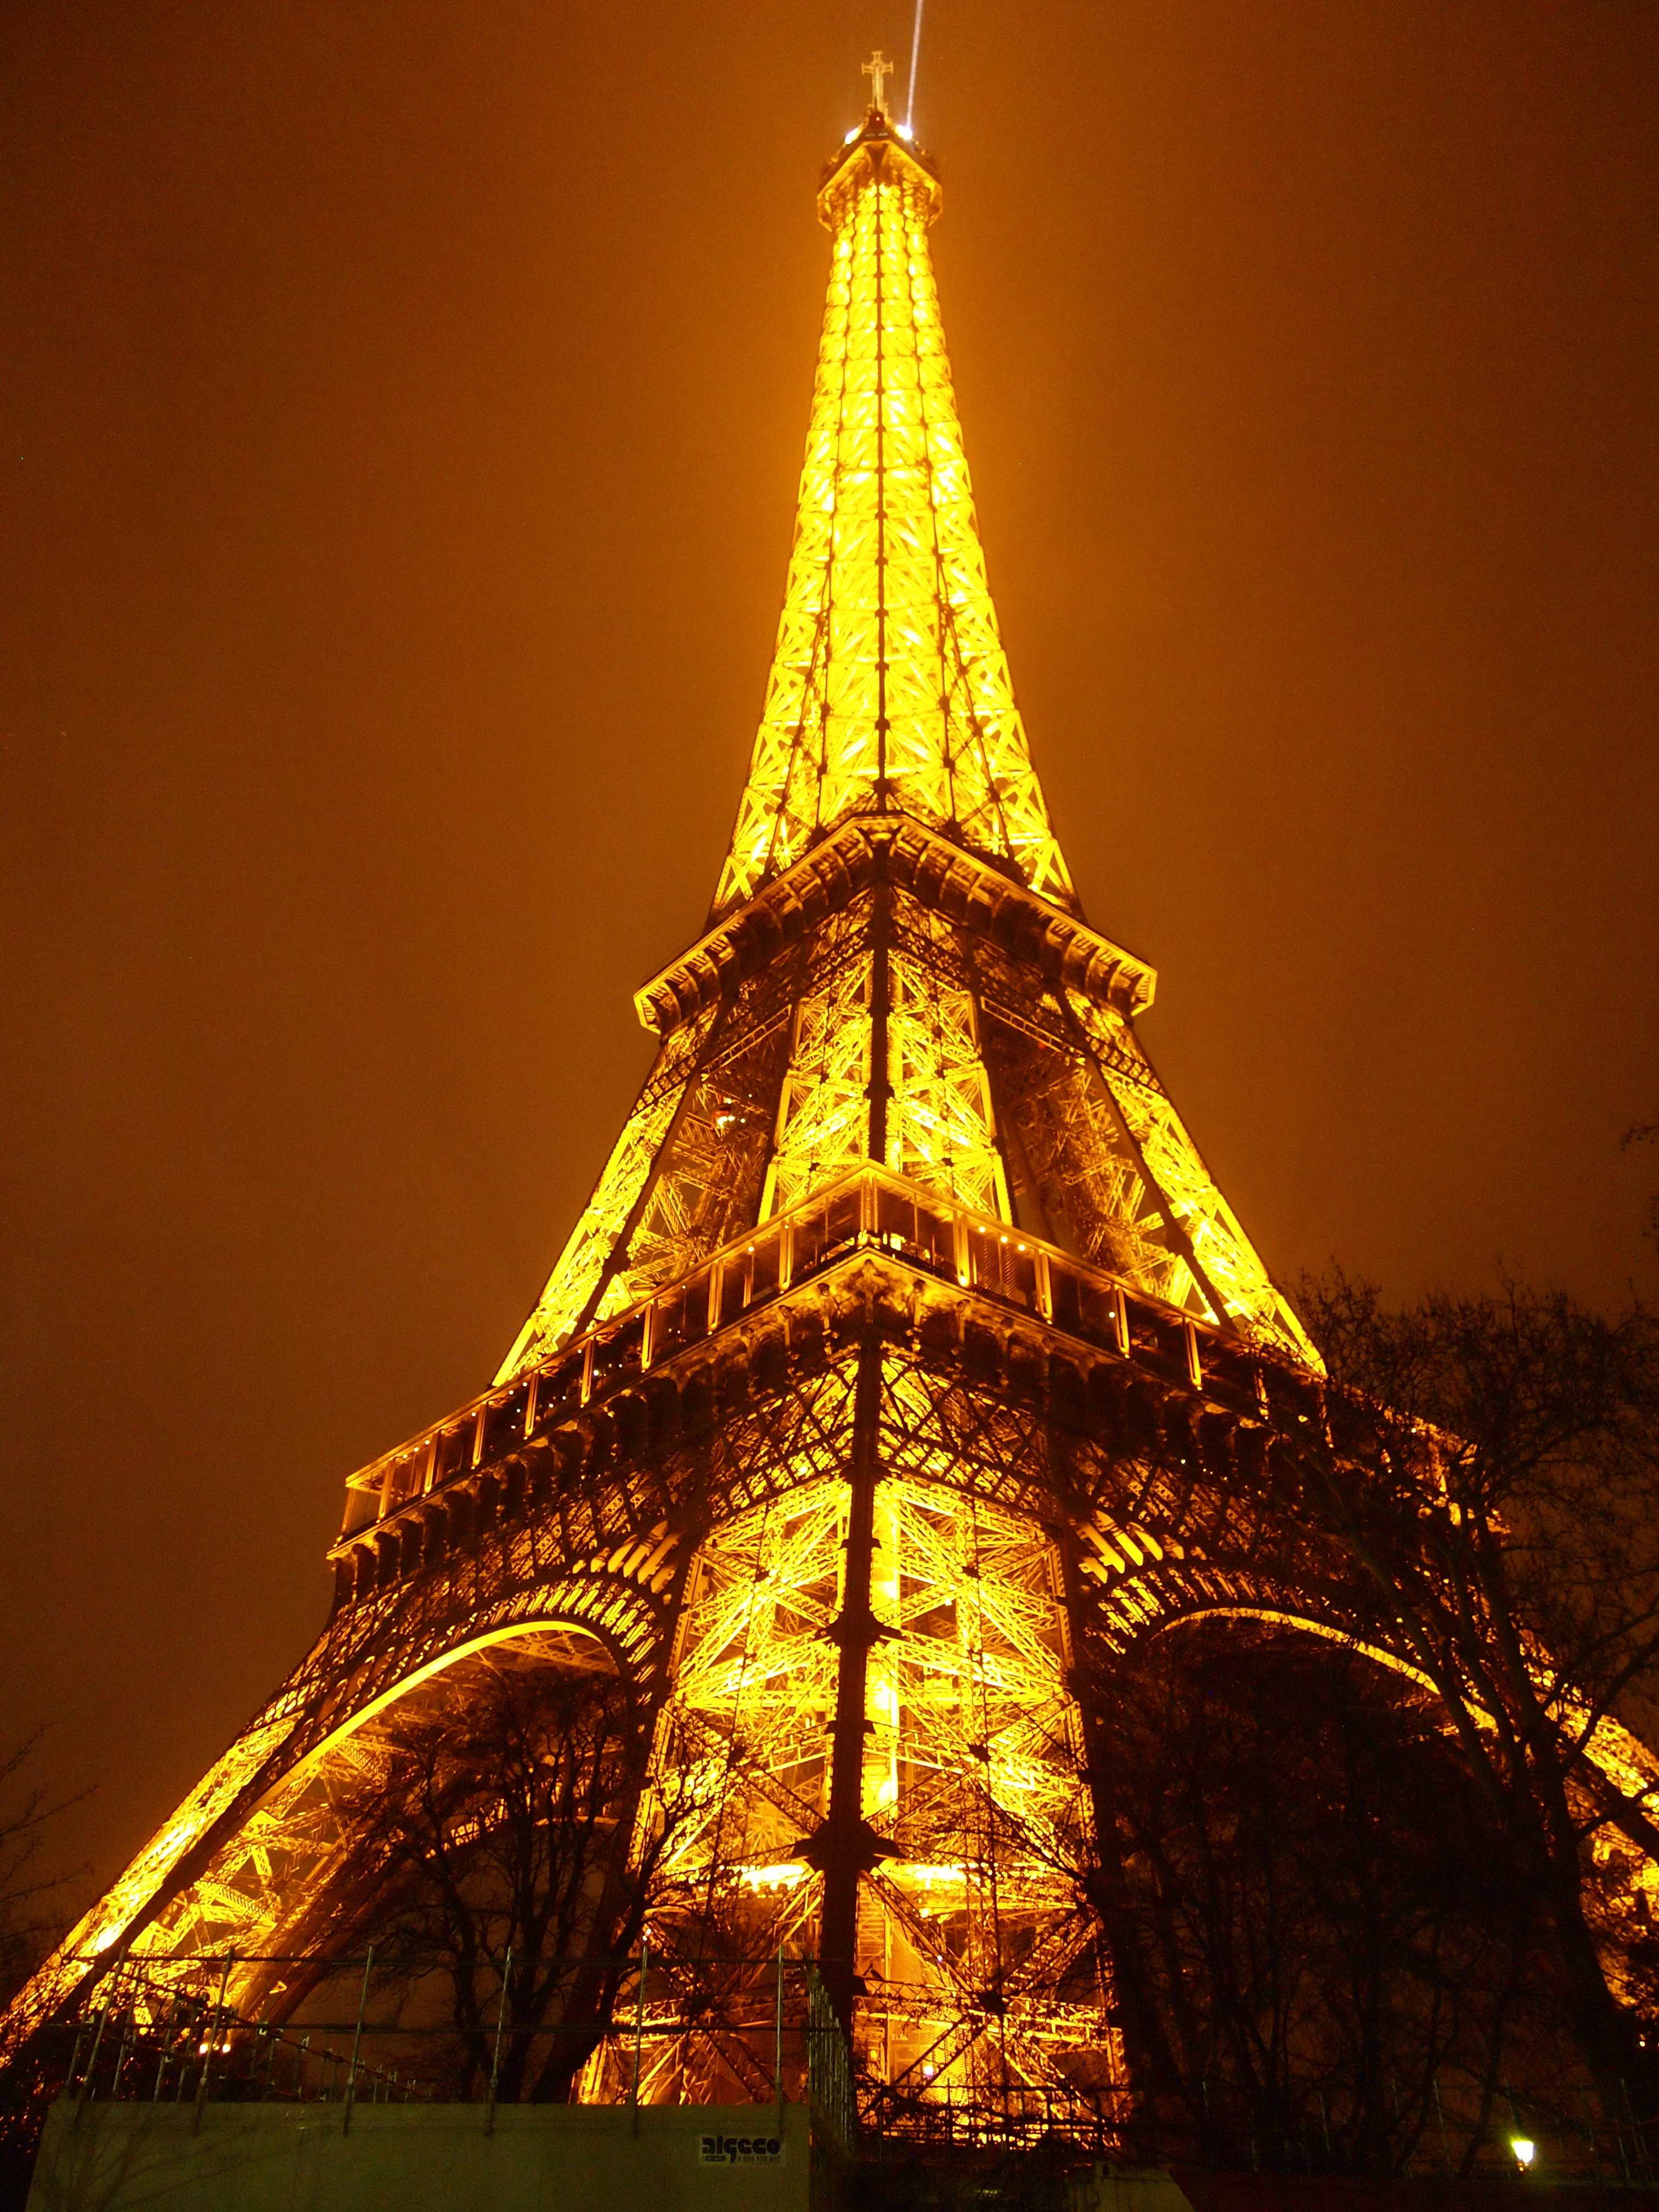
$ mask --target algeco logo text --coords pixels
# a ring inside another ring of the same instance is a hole
[[[700,2139],[699,2163],[707,2164],[733,2165],[778,2165],[783,2163],[784,2146],[781,2137],[762,2136],[751,2136],[702,2135]]]

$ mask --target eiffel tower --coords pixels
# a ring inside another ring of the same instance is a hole
[[[878,75],[868,114],[830,164],[817,203],[832,242],[827,301],[785,603],[750,772],[705,934],[636,994],[656,1061],[546,1286],[490,1388],[349,1480],[331,1617],[317,1644],[19,2000],[13,2028],[82,2001],[105,1964],[222,1953],[238,1960],[226,2000],[246,2018],[282,2012],[262,1957],[302,1953],[326,1923],[348,1860],[332,1787],[382,1715],[416,1688],[439,1697],[487,1647],[605,1656],[654,1720],[659,1756],[695,1773],[697,1809],[663,1863],[659,1920],[685,1927],[715,1908],[755,1952],[814,1957],[853,2045],[868,2118],[949,2094],[966,2110],[1030,2091],[1064,2108],[1122,2082],[1109,1948],[1081,1887],[1103,1793],[1085,1696],[1137,1639],[1181,1618],[1257,1613],[1388,1648],[1376,1603],[1274,1492],[1273,1440],[1329,1419],[1318,1358],[1212,1179],[1135,1034],[1154,972],[1085,920],[1032,767],[988,589],[928,254],[942,194],[933,163],[888,115]],[[657,2037],[638,2094],[696,2101],[769,2093],[767,2062],[738,2031]],[[580,2085],[598,2102],[627,2093],[603,2051]]]

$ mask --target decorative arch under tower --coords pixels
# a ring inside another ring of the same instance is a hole
[[[311,1653],[20,1999],[13,2028],[76,2001],[108,1962],[222,1950],[240,1959],[227,1998],[246,2018],[283,2004],[255,1961],[349,1925],[329,1763],[362,1755],[380,1714],[416,1688],[428,1705],[491,1643],[519,1638],[625,1674],[696,1807],[665,1860],[652,1942],[671,1962],[725,1944],[814,1958],[854,2051],[862,2110],[875,2123],[945,2097],[970,2114],[1032,2094],[1057,2124],[1121,2083],[1109,1949],[1086,1894],[1106,1794],[1089,1722],[1118,1656],[1165,1623],[1204,1613],[1265,1613],[1392,1653],[1397,1631],[1353,1563],[1286,1502],[1275,1441],[1317,1431],[1366,1480],[1364,1409],[1334,1413],[1315,1352],[1216,1185],[1136,1037],[1153,971],[1085,920],[1032,767],[988,586],[929,256],[941,192],[933,167],[877,106],[831,164],[817,200],[832,241],[829,292],[784,608],[751,763],[705,934],[637,994],[657,1058],[592,1194],[497,1378],[479,1397],[350,1478],[330,1621]],[[641,2094],[708,2100],[772,2094],[769,2034],[707,2026],[653,2038]],[[601,2054],[583,2094],[613,2100],[626,2086]]]

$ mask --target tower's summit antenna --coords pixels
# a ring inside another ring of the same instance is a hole
[[[885,88],[887,76],[896,74],[896,64],[888,60],[879,47],[872,54],[871,59],[861,66],[861,73],[872,79],[872,110],[886,119],[887,115]]]

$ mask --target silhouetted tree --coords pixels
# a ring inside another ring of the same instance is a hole
[[[54,1798],[46,1784],[28,1778],[46,1731],[40,1728],[0,1761],[0,2009],[7,2004],[61,1936],[66,1915],[53,1911],[53,1903],[82,1869],[45,1871],[39,1856],[53,1822],[89,1792]]]
[[[1645,1929],[1632,1916],[1617,1860],[1659,1857],[1658,1765],[1638,1746],[1624,1765],[1589,1757],[1589,1741],[1605,1722],[1645,1723],[1659,1680],[1659,1324],[1640,1304],[1611,1318],[1513,1282],[1490,1297],[1433,1296],[1401,1312],[1385,1309],[1375,1287],[1338,1273],[1302,1285],[1302,1308],[1336,1382],[1364,1393],[1385,1407],[1382,1456],[1373,1480],[1356,1480],[1311,1425],[1280,1468],[1299,1486],[1298,1510],[1315,1514],[1369,1577],[1438,1698],[1472,1775],[1552,1929],[1568,2013],[1608,2119],[1617,2123],[1627,2096],[1650,2115],[1659,2104],[1643,2039],[1653,1995]]]
[[[1549,2027],[1559,1999],[1537,1942],[1537,1903],[1505,1838],[1427,1698],[1358,1654],[1327,1643],[1230,1620],[1179,1627],[1152,1641],[1115,1675],[1095,1717],[1097,1765],[1112,1778],[1085,1886],[1109,1933],[1119,2008],[1139,2028],[1138,2057],[1160,2129],[1176,2128],[1219,2162],[1395,2171],[1448,2111],[1478,2127],[1488,2118],[1506,2058],[1523,2048],[1528,2074],[1547,2079],[1568,2056]]]
[[[31,1770],[46,1732],[40,1728],[0,1761],[0,2010],[17,1991],[63,1936],[69,1914],[54,1908],[83,1869],[48,1870],[41,1865],[41,1852],[56,1820],[89,1792],[55,1797],[45,1784],[31,1779]],[[0,2207],[24,2206],[48,2102],[61,2081],[62,2063],[51,2051],[25,2050],[0,2068]]]
[[[428,2006],[435,1973],[456,2034],[450,2055],[453,2093],[466,2096],[489,2080],[499,2057],[498,2095],[503,2101],[562,2100],[606,2030],[643,1927],[654,1873],[687,1808],[684,1797],[647,1799],[651,1731],[624,1683],[613,1674],[515,1662],[506,1646],[468,1668],[464,1688],[441,1703],[416,1699],[380,1728],[374,1768],[337,1801],[354,1840],[347,1882],[378,1900],[369,1914],[354,1916],[353,1942],[371,1943],[391,1965],[380,1986]]]
[[[1637,1145],[1659,1145],[1659,1118],[1634,1127],[1626,1131],[1621,1140],[1620,1150],[1627,1150]],[[1659,1188],[1650,1193],[1648,1203],[1648,1237],[1659,1249]]]

